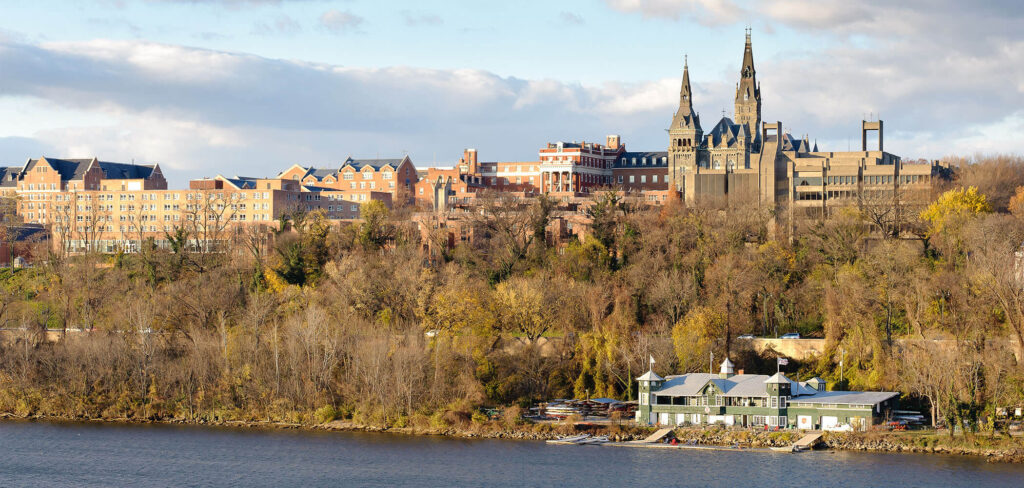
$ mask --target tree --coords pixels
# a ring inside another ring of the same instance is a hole
[[[679,370],[687,372],[699,371],[703,369],[704,361],[715,350],[717,340],[723,336],[727,320],[725,314],[715,308],[708,306],[701,306],[693,309],[678,323],[672,328],[672,336],[674,347],[679,363]]]
[[[552,288],[551,283],[543,278],[525,278],[517,277],[498,284],[495,289],[493,302],[496,316],[503,329],[510,333],[522,335],[532,344],[545,333],[554,326],[555,310],[558,305],[557,299],[549,294]]]
[[[389,210],[382,201],[375,200],[360,205],[360,216],[363,221],[361,225],[358,238],[360,243],[367,249],[375,250],[384,247],[393,237],[393,229],[389,224]]]
[[[920,214],[920,218],[930,223],[929,235],[935,235],[963,225],[964,221],[982,213],[992,213],[992,208],[984,194],[979,193],[976,187],[969,187],[950,190],[942,194],[936,201],[931,204]]]

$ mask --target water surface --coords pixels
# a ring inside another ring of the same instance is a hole
[[[898,487],[968,486],[973,488],[1024,486],[1024,465],[990,464],[977,457],[818,451],[800,454],[700,451],[548,445],[535,441],[467,440],[382,434],[254,430],[198,427],[60,423],[0,422],[0,486],[36,487],[63,486],[123,486],[146,487],[187,486],[273,487],[292,486],[385,486],[389,487],[464,486],[528,487],[535,486],[617,486],[648,487],[687,486]]]

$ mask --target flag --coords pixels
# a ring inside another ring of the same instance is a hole
[[[655,358],[651,354],[649,361],[652,366],[655,362]]]
[[[788,358],[784,358],[778,357],[780,358],[777,358],[778,365],[788,365]]]

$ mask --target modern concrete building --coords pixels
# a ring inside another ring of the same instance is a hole
[[[899,398],[899,392],[883,392],[826,391],[826,383],[818,377],[804,382],[793,381],[781,373],[770,375],[734,374],[734,366],[727,358],[721,365],[719,374],[695,373],[662,377],[650,371],[637,379],[639,386],[639,406],[635,419],[642,424],[675,425],[693,424],[698,425],[715,424],[760,427],[800,428],[808,430],[842,428],[847,425],[854,429],[862,429],[890,418]]]

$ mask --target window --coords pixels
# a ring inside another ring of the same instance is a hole
[[[353,173],[349,171],[350,172],[347,172],[343,173],[343,179],[346,180],[351,180],[354,178]]]
[[[641,179],[640,182],[642,183],[646,183],[646,175],[641,175]]]
[[[770,408],[778,408],[778,397],[770,397]]]
[[[779,408],[783,409],[786,408],[787,408],[787,397],[781,397],[779,400]]]
[[[634,175],[630,175],[629,178],[629,183],[635,183],[635,177]]]
[[[364,180],[368,180],[373,179],[373,173],[370,171],[366,171],[362,173],[362,177]]]

